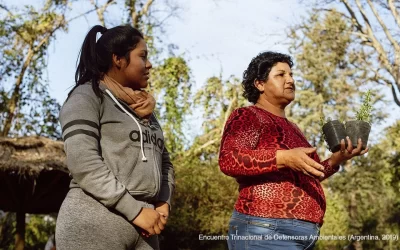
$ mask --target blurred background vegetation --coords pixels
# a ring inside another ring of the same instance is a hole
[[[179,6],[172,1],[134,0],[90,0],[90,9],[76,16],[70,15],[77,0],[36,0],[34,5],[16,6],[0,0],[0,135],[7,137],[38,135],[60,140],[60,129],[58,119],[60,104],[50,95],[48,82],[43,75],[48,65],[48,49],[60,33],[72,32],[68,23],[95,11],[100,24],[111,26],[108,8],[118,8],[121,14],[121,22],[129,23],[143,31],[148,44],[153,65],[151,80],[151,90],[158,101],[158,115],[162,123],[167,143],[176,171],[176,190],[173,202],[173,212],[167,228],[161,237],[163,249],[227,249],[225,241],[199,241],[199,234],[212,235],[226,235],[228,222],[237,194],[237,185],[234,179],[224,176],[218,169],[218,154],[223,127],[232,110],[248,104],[241,95],[240,76],[210,76],[198,90],[194,90],[192,75],[186,56],[173,54],[174,45],[163,43],[163,26],[174,17]],[[313,3],[306,1],[301,2],[310,10],[300,21],[289,25],[284,40],[289,43],[289,52],[295,60],[294,72],[298,81],[296,99],[287,109],[288,118],[298,124],[304,132],[312,145],[317,146],[322,159],[329,154],[321,137],[319,121],[320,116],[344,120],[354,116],[361,103],[361,96],[368,88],[373,90],[373,126],[384,124],[391,115],[386,111],[383,90],[392,89],[392,102],[400,106],[398,98],[400,82],[400,0],[323,0]],[[323,183],[327,201],[327,209],[321,235],[400,235],[400,120],[370,136],[370,150],[367,156],[358,158],[346,163],[337,174]],[[26,249],[43,249],[49,236],[54,233],[56,215],[28,215],[26,227]],[[317,249],[399,249],[399,241],[382,240],[374,241],[321,241],[317,245]],[[15,214],[10,212],[0,212],[0,249],[14,249]],[[202,114],[201,129],[194,138],[185,135],[183,128],[192,122],[191,118],[194,112]]]

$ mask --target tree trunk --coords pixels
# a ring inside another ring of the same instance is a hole
[[[357,208],[357,204],[356,195],[353,191],[350,195],[349,214],[350,220],[351,226],[350,224],[351,233],[355,236],[359,235],[360,230],[356,224]],[[356,241],[354,239],[351,243],[352,247],[352,249],[357,250],[363,250],[362,243],[361,241]]]
[[[25,245],[25,213],[22,211],[18,211],[16,217],[17,222],[16,225],[15,246],[15,250],[23,250]]]
[[[20,99],[20,94],[21,86],[23,82],[23,78],[26,71],[34,55],[34,51],[31,47],[28,52],[27,56],[19,74],[17,78],[11,98],[8,104],[9,109],[8,114],[3,124],[3,130],[1,134],[3,137],[7,137],[10,130],[15,115],[15,111],[19,103]]]

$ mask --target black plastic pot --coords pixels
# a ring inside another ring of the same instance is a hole
[[[334,153],[340,150],[341,144],[340,146],[341,140],[346,138],[346,131],[343,123],[342,123],[338,120],[332,120],[334,121],[330,121],[325,124],[324,124],[322,128],[325,139],[329,147],[329,150]]]
[[[354,121],[350,121],[346,122],[346,133],[349,137],[352,143],[353,148],[357,147],[358,142],[358,138],[361,138],[362,142],[362,147],[363,151],[366,148],[371,128],[370,124],[368,122],[357,120],[352,120]]]

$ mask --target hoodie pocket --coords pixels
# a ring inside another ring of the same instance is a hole
[[[141,150],[140,146],[132,146],[132,151],[134,155],[135,161],[134,159],[135,164],[131,166],[127,167],[126,171],[120,171],[119,176],[120,181],[124,184],[126,188],[132,196],[139,195],[144,197],[142,198],[151,198],[155,196],[158,192],[159,186],[157,179],[159,179],[157,172],[158,170],[154,160],[153,152],[153,148],[150,146],[145,146],[144,150],[147,160],[145,162],[141,160]]]

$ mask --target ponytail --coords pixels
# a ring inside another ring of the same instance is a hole
[[[75,75],[75,86],[68,95],[69,96],[73,91],[78,86],[90,81],[92,85],[93,90],[97,96],[101,97],[100,89],[98,83],[102,75],[99,69],[100,68],[97,61],[96,44],[97,33],[100,32],[102,35],[107,29],[101,25],[93,26],[86,36],[82,45],[79,55],[79,60]]]
[[[77,63],[78,65],[75,74],[75,87],[68,93],[68,98],[74,90],[80,85],[90,82],[94,92],[101,100],[103,96],[99,86],[99,81],[103,76],[112,66],[112,55],[114,54],[118,56],[125,56],[129,64],[129,54],[136,46],[140,39],[143,39],[143,35],[136,29],[128,25],[122,26],[118,26],[108,30],[104,26],[98,25],[92,27],[85,38],[80,51]],[[97,34],[100,32],[102,36],[97,41]]]

